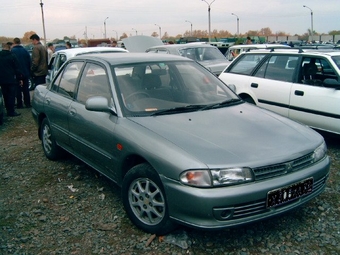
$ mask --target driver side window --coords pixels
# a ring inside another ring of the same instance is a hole
[[[109,82],[106,71],[103,67],[92,63],[87,63],[84,69],[79,85],[77,97],[77,101],[84,104],[89,97],[98,96],[102,96],[108,99],[109,103],[111,98],[111,93],[109,85]]]

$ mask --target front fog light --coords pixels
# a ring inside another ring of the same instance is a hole
[[[236,184],[253,181],[254,180],[254,176],[252,170],[249,168],[232,168],[228,169],[214,170],[211,171],[213,180],[213,184],[214,186]]]

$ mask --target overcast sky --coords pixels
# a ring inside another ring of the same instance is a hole
[[[340,30],[340,5],[338,0],[214,0],[172,0],[46,0],[42,0],[47,40],[61,39],[65,36],[76,36],[76,38],[83,38],[86,30],[88,38],[103,38],[104,32],[104,23],[106,19],[106,31],[107,37],[115,37],[125,33],[129,36],[137,34],[142,35],[150,35],[154,32],[159,33],[159,25],[163,36],[166,31],[172,37],[190,30],[192,25],[193,30],[208,30],[208,3],[211,7],[211,30],[227,30],[233,34],[237,33],[237,17],[230,14],[235,13],[239,18],[240,33],[244,33],[250,30],[258,30],[269,27],[273,33],[282,31],[292,35],[305,33],[311,26],[311,8],[313,12],[313,29],[319,33],[327,33],[332,30]],[[26,31],[34,31],[43,38],[42,12],[39,0],[11,0],[7,1],[1,0],[0,17],[0,36],[13,37],[22,37]],[[302,7],[306,4],[310,9]]]

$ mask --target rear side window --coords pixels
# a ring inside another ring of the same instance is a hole
[[[297,65],[298,57],[293,56],[281,55],[273,55],[266,61],[261,65],[255,74],[256,77],[269,79],[281,81],[292,82],[294,73]]]
[[[265,56],[265,54],[246,54],[244,55],[240,55],[237,59],[238,61],[232,67],[228,72],[231,73],[247,75],[250,75],[255,68],[258,64]]]
[[[58,88],[57,93],[67,97],[73,98],[77,80],[81,69],[83,65],[83,62],[70,62],[65,68],[60,79],[59,87]]]

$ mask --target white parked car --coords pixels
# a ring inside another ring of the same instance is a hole
[[[227,84],[233,84],[236,89],[236,93],[244,100],[275,112],[305,124],[313,128],[330,132],[340,134],[340,51],[295,50],[291,49],[283,50],[279,50],[275,49],[270,51],[266,50],[256,50],[243,53],[233,61],[231,65],[223,71],[219,78]]]
[[[49,62],[48,69],[49,67],[49,73],[47,77],[46,78],[47,83],[49,83],[53,78],[56,74],[60,68],[66,61],[67,60],[73,57],[85,54],[102,53],[107,53],[128,52],[127,50],[122,48],[116,47],[87,47],[83,48],[75,48],[60,50],[56,51],[52,56]]]
[[[291,48],[290,46],[281,44],[240,44],[238,45],[234,45],[228,48],[228,49],[225,54],[226,58],[230,61],[234,60],[238,55],[244,52],[255,49],[287,49]]]

